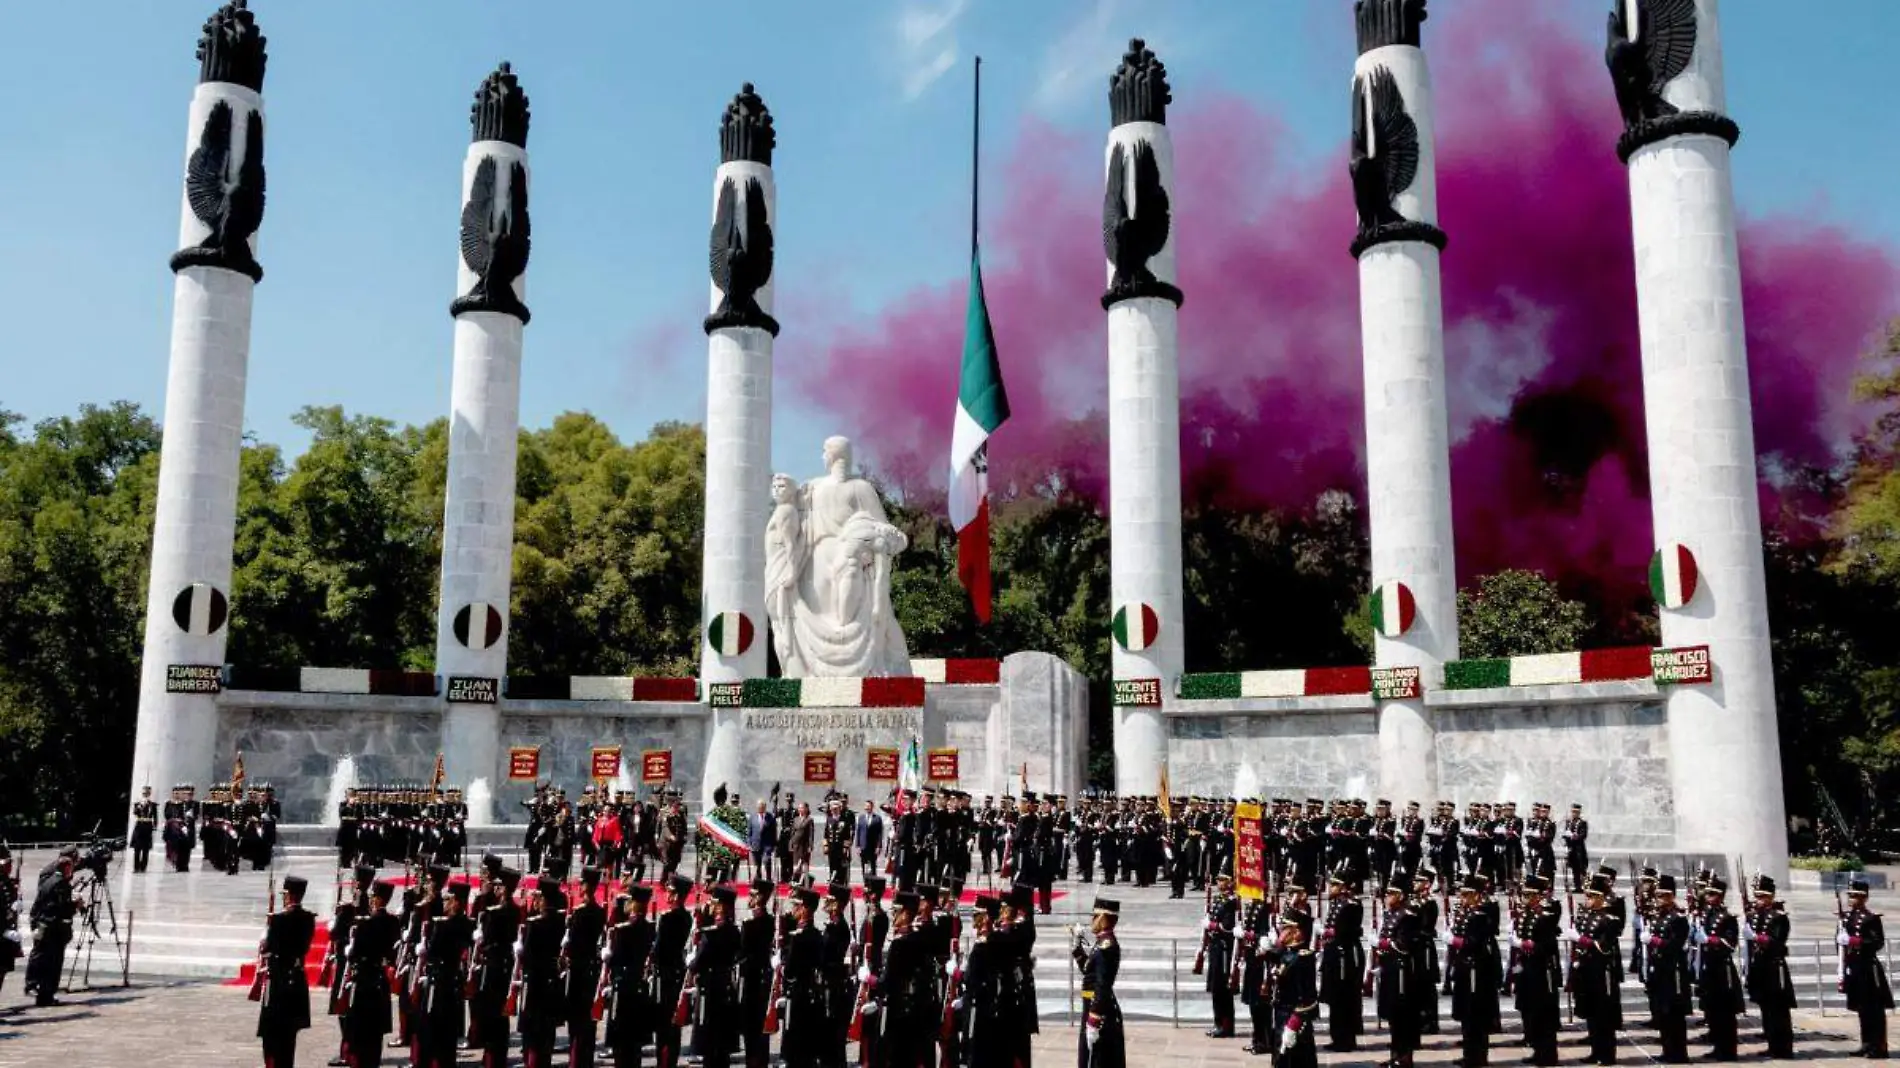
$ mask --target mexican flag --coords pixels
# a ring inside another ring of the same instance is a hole
[[[1664,609],[1679,609],[1688,604],[1694,597],[1699,584],[1699,574],[1694,556],[1684,545],[1672,544],[1662,548],[1653,555],[1649,571],[1651,593]]]
[[[990,522],[989,518],[987,440],[1010,414],[982,284],[979,255],[973,253],[957,406],[950,460],[949,513],[958,536],[958,572],[978,619],[987,624],[991,615]]]
[[[1382,584],[1376,588],[1371,599],[1370,607],[1373,626],[1378,633],[1389,638],[1398,638],[1410,629],[1416,617],[1416,601],[1410,589],[1401,582],[1393,581]]]
[[[894,816],[902,816],[909,810],[910,806],[907,800],[907,792],[920,789],[923,781],[922,759],[919,739],[913,736],[903,755],[899,771],[899,780],[894,799]]]

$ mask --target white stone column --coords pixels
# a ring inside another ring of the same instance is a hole
[[[772,352],[779,325],[772,316],[775,287],[772,234],[776,226],[776,191],[771,162],[776,140],[769,111],[748,82],[725,109],[720,128],[721,161],[714,175],[711,245],[725,254],[714,263],[705,328],[708,338],[705,517],[702,584],[701,684],[765,677],[768,671],[764,536],[771,505]],[[702,791],[707,808],[717,784],[744,779],[740,744],[741,710],[708,708],[711,719]]]
[[[1375,168],[1380,193],[1371,197],[1392,210],[1372,219],[1362,217],[1352,249],[1359,265],[1367,438],[1368,509],[1372,582],[1388,603],[1404,599],[1405,624],[1394,623],[1403,606],[1385,605],[1386,627],[1375,629],[1375,666],[1419,668],[1423,687],[1439,685],[1444,661],[1457,658],[1456,579],[1451,506],[1440,260],[1445,235],[1437,228],[1433,106],[1429,73],[1412,13],[1397,0],[1370,0],[1357,8],[1360,54],[1354,66],[1354,167]],[[1433,722],[1420,695],[1417,699],[1384,701],[1378,709],[1380,794],[1401,803],[1413,799],[1428,807],[1438,792]],[[1418,163],[1410,181],[1389,162],[1406,154],[1415,142]]]
[[[1112,639],[1112,670],[1115,681],[1157,679],[1166,701],[1184,669],[1184,634],[1177,315],[1182,296],[1178,288],[1172,202],[1174,159],[1165,113],[1169,92],[1164,65],[1136,39],[1112,79],[1109,95],[1112,125],[1105,154],[1110,183],[1105,195],[1129,221],[1121,236],[1106,240],[1108,290],[1101,299],[1108,315],[1109,499],[1111,534],[1111,611],[1123,619],[1122,638]],[[1159,707],[1118,707],[1114,718],[1117,792],[1138,795],[1155,794],[1167,755],[1167,726]],[[1123,185],[1113,187],[1119,169]]]
[[[524,301],[527,254],[528,101],[509,65],[504,63],[478,86],[472,111],[473,140],[465,156],[461,187],[461,252],[457,265],[457,297],[451,307],[454,323],[449,446],[435,665],[447,697],[449,678],[466,677],[500,681],[507,677],[520,382],[524,327],[530,316]],[[449,783],[466,784],[499,774],[499,706],[455,701],[445,707],[443,737],[445,776]],[[492,813],[471,814],[471,820],[490,820]]]
[[[1687,67],[1663,87],[1661,108],[1648,104],[1618,144],[1629,170],[1653,522],[1656,546],[1685,546],[1696,560],[1700,589],[1683,608],[1660,610],[1663,645],[1709,645],[1714,682],[1666,690],[1678,848],[1734,856],[1777,877],[1785,873],[1787,849],[1751,406],[1729,155],[1738,132],[1726,115],[1716,0],[1695,0],[1695,50]]]
[[[201,75],[189,109],[179,252],[174,255],[174,312],[130,796],[149,784],[160,797],[179,781],[205,785],[232,755],[214,753],[218,716],[214,692],[183,692],[191,683],[167,684],[170,667],[220,668],[224,665],[254,285],[263,274],[255,259],[256,231],[263,209],[262,83],[265,61],[264,38],[240,0],[217,10],[206,24],[200,48]],[[212,182],[232,187],[221,208],[203,193]]]

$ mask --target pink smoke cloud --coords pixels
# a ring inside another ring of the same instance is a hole
[[[1459,570],[1464,580],[1505,567],[1536,567],[1575,585],[1611,590],[1610,601],[1639,597],[1651,544],[1627,177],[1613,150],[1620,122],[1591,26],[1559,25],[1517,3],[1486,0],[1429,25],[1427,46],[1436,61],[1440,213],[1451,240],[1443,264],[1453,436],[1452,476]],[[1288,140],[1276,117],[1251,100],[1205,95],[1177,102],[1175,222],[1185,303],[1181,316],[1184,489],[1189,499],[1242,508],[1303,508],[1328,487],[1364,493],[1357,271],[1345,249],[1355,226],[1343,144],[1323,173],[1296,173],[1282,156]],[[1073,490],[1099,500],[1106,480],[1104,318],[1097,301],[1104,282],[1099,233],[1100,136],[1067,134],[1027,120],[1005,170],[1006,201],[988,229],[985,282],[1014,413],[992,446],[993,483],[1021,489],[1055,469]],[[1895,253],[1797,219],[1745,219],[1740,235],[1758,450],[1766,473],[1830,461],[1857,425],[1849,388],[1857,356],[1895,308]],[[850,419],[888,476],[914,492],[941,481],[963,324],[962,278],[902,298],[870,321],[842,324],[786,368],[787,385],[812,404]]]

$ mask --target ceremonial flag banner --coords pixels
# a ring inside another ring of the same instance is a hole
[[[931,749],[928,754],[927,771],[928,780],[934,782],[954,782],[960,779],[959,768],[959,752],[956,748]]]
[[[509,749],[508,776],[510,780],[536,780],[539,776],[539,750],[535,747],[516,746]]]
[[[1172,821],[1172,810],[1168,768],[1164,761],[1160,771],[1157,803],[1164,820]]]
[[[1265,851],[1262,823],[1262,808],[1259,804],[1242,802],[1235,805],[1235,882],[1237,894],[1244,900],[1264,900],[1266,888]]]
[[[649,785],[665,783],[671,781],[672,753],[670,749],[663,750],[643,750],[642,755],[642,782]]]
[[[874,748],[867,749],[866,777],[871,782],[896,782],[899,777],[899,751],[894,748]]]
[[[982,286],[979,256],[973,253],[957,406],[951,451],[950,518],[957,531],[958,573],[978,619],[987,624],[991,615],[990,521],[989,517],[987,440],[1009,416],[1009,408]]]
[[[807,785],[827,785],[836,783],[836,751],[805,751],[804,756],[804,780]]]
[[[604,780],[617,778],[621,770],[622,751],[618,745],[611,747],[594,747],[591,751],[591,759],[592,777],[597,780]]]

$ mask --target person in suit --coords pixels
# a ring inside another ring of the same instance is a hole
[[[773,876],[773,859],[778,832],[776,816],[769,808],[766,800],[762,799],[757,802],[755,811],[748,820],[747,839],[752,881],[771,880]]]
[[[808,802],[799,802],[791,827],[790,846],[790,868],[785,874],[792,879],[796,879],[809,871],[815,836],[815,829]]]
[[[857,821],[854,834],[854,846],[862,868],[863,879],[867,883],[879,874],[878,862],[883,843],[884,825],[872,801],[866,800],[862,814]]]
[[[301,907],[308,881],[298,876],[286,876],[281,893],[283,910],[268,917],[266,934],[260,945],[260,964],[267,972],[260,979],[262,987],[256,1036],[262,1041],[264,1068],[294,1068],[297,1033],[310,1026],[309,990],[305,964],[316,926],[315,916]]]

